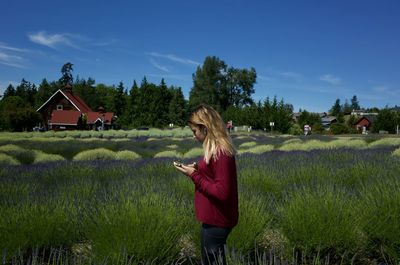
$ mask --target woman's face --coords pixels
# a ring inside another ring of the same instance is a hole
[[[204,129],[202,129],[198,126],[191,125],[190,127],[193,133],[193,137],[200,142],[203,143],[206,137],[206,134]]]

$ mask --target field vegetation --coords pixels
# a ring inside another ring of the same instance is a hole
[[[169,130],[86,132],[0,133],[0,252],[2,264],[197,264],[199,260],[199,223],[194,219],[193,202],[193,183],[173,168],[172,161],[179,160],[186,162],[196,161],[202,154],[201,146],[193,140],[189,129]],[[238,168],[240,209],[240,222],[230,235],[228,243],[228,264],[400,264],[400,138],[369,135],[348,137],[320,136],[301,137],[269,135],[262,133],[244,133],[231,135],[238,149],[237,164]]]

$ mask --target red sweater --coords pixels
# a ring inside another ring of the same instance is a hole
[[[237,177],[235,157],[220,153],[217,160],[211,158],[209,164],[205,163],[204,159],[199,160],[198,170],[194,172],[190,176],[195,185],[195,211],[197,219],[202,223],[227,228],[233,228],[238,222],[238,198]]]

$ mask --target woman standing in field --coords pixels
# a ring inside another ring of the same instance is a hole
[[[226,264],[224,247],[228,236],[232,229],[238,222],[238,199],[237,176],[235,157],[236,150],[228,133],[225,124],[217,111],[211,107],[206,105],[199,105],[191,115],[189,119],[189,126],[193,132],[194,138],[203,144],[204,152],[204,157],[196,164],[186,165],[175,163],[175,167],[184,174],[190,177],[195,185],[195,211],[197,219],[201,222],[201,251],[203,264]]]

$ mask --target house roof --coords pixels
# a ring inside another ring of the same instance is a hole
[[[59,90],[54,93],[44,104],[37,109],[37,113],[38,112],[49,102],[58,94],[61,93],[66,99],[70,101],[73,106],[79,111],[85,113],[90,112],[92,111],[88,105],[77,95],[75,95],[67,91],[59,89]]]
[[[357,124],[359,123],[364,119],[368,120],[371,124],[372,123],[376,120],[377,116],[373,115],[365,115],[361,117],[361,119],[360,117],[356,123]]]
[[[336,118],[335,116],[325,116],[327,117],[322,117],[321,120],[322,123],[327,122],[331,123],[332,122],[337,119]]]
[[[88,112],[87,115],[87,124],[93,124],[97,122],[95,121],[99,121],[101,122],[103,118],[103,114],[104,116],[104,123],[107,124],[111,124],[112,120],[112,119],[114,116],[115,115],[111,112],[101,113],[103,112]]]
[[[51,119],[50,122],[51,125],[77,125],[80,117],[81,116],[81,112],[72,110],[54,110],[52,113]]]

